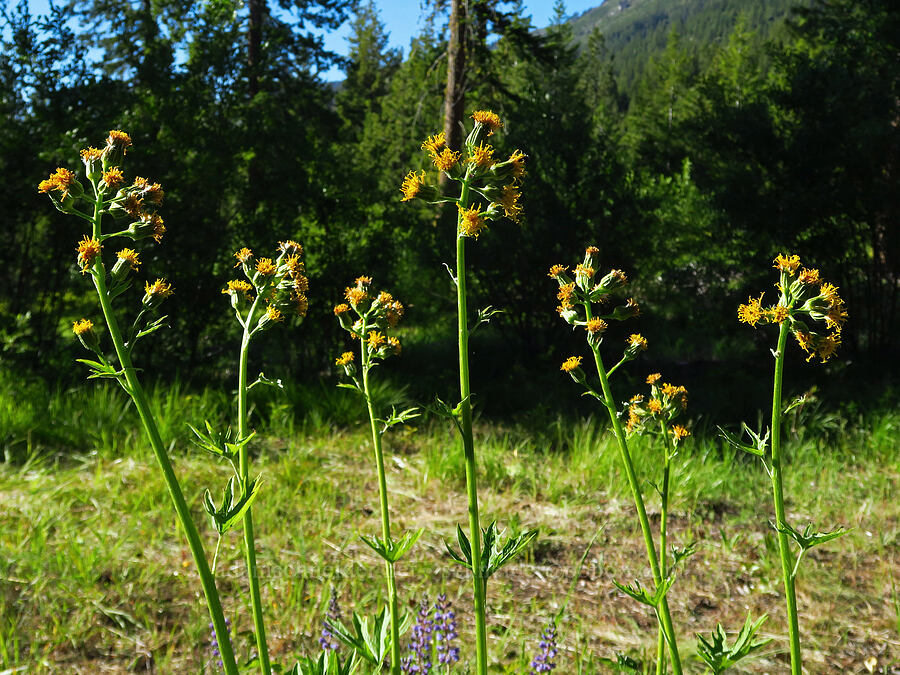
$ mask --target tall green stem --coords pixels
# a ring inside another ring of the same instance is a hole
[[[263,675],[270,675],[271,669],[266,638],[256,559],[254,531],[252,516],[252,507],[245,512],[243,519],[243,525],[245,552],[254,626],[260,669]],[[257,297],[253,304],[245,322],[240,352],[238,392],[238,439],[244,439],[247,434],[247,366],[249,347],[251,336],[250,323],[260,298]],[[242,444],[239,453],[239,474],[242,490],[246,489],[249,484],[249,461],[247,444]]]
[[[102,264],[98,261],[93,278],[107,326],[132,399],[149,439],[150,444],[161,470],[169,493],[188,542],[198,572],[219,647],[221,659],[227,675],[239,675],[215,579],[210,569],[204,548],[170,460],[164,446],[141,383],[137,377],[129,351],[125,346],[119,326],[112,309],[111,301],[106,287],[105,270]],[[100,211],[102,198],[98,196],[95,205],[93,228],[93,237],[100,236]]]
[[[665,457],[663,479],[660,494],[661,499],[660,544],[659,558],[661,575],[665,577],[668,573],[667,564],[667,518],[669,494],[670,462],[670,446],[668,436],[668,431],[664,422],[660,422],[660,427],[663,438]],[[657,674],[662,675],[665,671],[665,638],[661,625],[658,632],[657,651]]]
[[[779,549],[783,573],[789,628],[791,663],[791,675],[801,675],[801,655],[797,606],[794,580],[792,555],[787,534],[785,534],[785,515],[783,491],[781,432],[782,387],[785,351],[788,333],[788,322],[783,322],[780,327],[775,363],[772,410],[771,431],[772,464],[771,472]]]
[[[601,358],[598,346],[592,346],[596,366],[602,389],[604,400],[618,444],[620,455],[636,508],[655,585],[659,588],[663,580],[644,503],[630,454],[625,439],[625,435],[616,410],[606,371]],[[676,638],[667,599],[664,595],[657,610],[660,623],[665,634],[674,674],[681,675],[682,667],[677,647]],[[587,318],[592,318],[590,303],[585,303]]]
[[[376,416],[369,386],[369,371],[371,363],[371,356],[367,354],[364,329],[360,338],[363,381],[363,387],[367,405],[373,441],[374,453],[378,477],[380,506],[382,526],[382,537],[386,547],[391,539],[386,478],[382,446],[382,436],[377,427]],[[385,561],[385,570],[390,608],[391,650],[391,675],[400,675],[400,649],[399,606],[396,587],[394,564],[389,561]]]
[[[472,412],[470,394],[468,341],[469,333],[467,309],[465,258],[465,238],[457,233],[457,259],[456,278],[458,298],[458,333],[461,410],[460,419],[461,433],[464,447],[470,539],[472,558],[474,604],[476,639],[476,675],[487,675],[486,597],[484,580],[481,571],[481,531],[479,517],[477,491],[477,465],[475,456],[472,426]],[[464,208],[468,206],[469,184],[464,180],[461,191],[459,204]]]

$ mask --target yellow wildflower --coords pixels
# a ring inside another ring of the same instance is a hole
[[[83,273],[87,271],[101,253],[102,246],[99,240],[86,235],[78,244],[76,249],[77,253],[77,262],[82,268]]]
[[[831,305],[826,316],[826,324],[827,328],[840,330],[840,329],[847,319],[848,315],[842,300],[837,298],[838,302]]]
[[[131,248],[124,248],[117,253],[117,258],[128,263],[133,271],[137,271],[140,265],[139,254]]]
[[[627,344],[631,347],[645,352],[648,348],[648,343],[646,339],[642,335],[638,334],[631,334],[627,340]]]
[[[123,154],[127,154],[127,149],[132,145],[132,141],[129,135],[125,132],[118,130],[110,130],[106,143],[108,147],[116,148],[121,150]]]
[[[655,398],[651,398],[647,403],[647,408],[651,414],[659,414],[662,410],[662,404],[659,400]]]
[[[821,358],[821,363],[826,363],[836,352],[838,347],[841,343],[839,332],[836,332],[820,338],[815,343],[816,354]]]
[[[574,271],[576,277],[583,276],[589,278],[593,276],[595,272],[593,268],[586,266],[582,264],[578,264]]]
[[[98,149],[93,147],[88,147],[80,151],[80,155],[83,161],[87,163],[88,162],[96,161],[101,159],[102,152]]]
[[[802,283],[810,285],[820,283],[819,271],[816,269],[809,269],[803,268],[798,276],[798,280]]]
[[[266,310],[266,315],[270,321],[277,322],[281,322],[284,320],[284,316],[282,312],[278,309],[272,305],[269,305]]]
[[[604,320],[597,318],[593,318],[588,320],[585,327],[588,333],[592,335],[596,335],[602,333],[607,329],[608,325]]]
[[[798,255],[785,256],[784,254],[779,254],[774,261],[774,267],[781,271],[785,271],[792,275],[795,273],[800,264],[800,260]]]
[[[386,337],[379,331],[371,330],[368,335],[367,342],[370,349],[374,351],[385,345],[387,341]]]
[[[246,263],[252,256],[252,252],[249,248],[245,247],[235,253],[233,257],[236,257],[239,262],[237,266],[242,263]]]
[[[778,305],[769,309],[767,315],[769,322],[781,324],[782,323],[789,318],[790,312],[786,306],[782,305]]]
[[[54,173],[40,183],[38,189],[42,193],[47,193],[53,190],[60,191],[65,197],[68,192],[69,188],[75,183],[76,179],[75,174],[71,171],[63,167],[58,167]]]
[[[173,291],[172,285],[162,278],[157,278],[153,283],[147,282],[145,284],[145,293],[149,296],[164,299],[172,295]]]
[[[432,155],[433,164],[439,171],[449,172],[458,162],[460,157],[460,153],[451,150],[445,147],[440,153],[436,153]]]
[[[399,355],[401,352],[401,344],[398,338],[390,335],[387,339],[389,345],[392,349],[395,355]]]
[[[512,163],[513,169],[512,175],[516,178],[522,178],[525,174],[525,160],[527,156],[517,149],[511,155],[508,161]]]
[[[418,175],[415,171],[410,171],[404,179],[400,189],[404,196],[400,201],[408,201],[413,199],[418,195],[425,183],[425,173],[423,169]]]
[[[820,295],[825,298],[828,302],[833,304],[837,302],[842,302],[838,294],[838,287],[837,287],[830,283],[823,283],[820,287]]]
[[[689,436],[690,436],[690,432],[684,427],[680,425],[674,425],[672,429],[672,433],[674,437],[675,442],[678,443],[682,441]]]
[[[755,327],[764,317],[764,311],[761,305],[763,294],[758,298],[749,297],[747,304],[740,305],[738,309],[738,315],[739,321]]]
[[[654,373],[649,375],[648,375],[646,379],[646,383],[653,385],[661,379],[661,373]]]
[[[83,318],[73,323],[73,331],[76,336],[80,336],[92,330],[94,324],[89,319]]]
[[[163,218],[154,212],[150,217],[150,221],[153,226],[153,237],[157,243],[159,243],[166,231]]]
[[[486,168],[490,166],[494,163],[493,152],[492,146],[488,144],[479,143],[479,145],[473,148],[472,153],[467,160],[470,163],[474,164],[480,168]]]
[[[257,261],[256,268],[257,272],[265,276],[270,276],[274,274],[278,270],[270,258],[262,258]]]
[[[350,311],[350,306],[345,303],[340,303],[334,307],[333,312],[335,316],[340,316],[340,315]]]
[[[807,361],[811,360],[815,354],[813,337],[810,333],[802,331],[795,331],[794,334],[796,340],[799,346],[809,355]]]
[[[111,167],[109,170],[102,172],[101,177],[102,182],[108,187],[112,189],[116,189],[124,183],[124,175],[119,167]]]
[[[357,287],[349,287],[345,289],[344,297],[354,306],[358,305],[368,298],[368,294],[364,289]]]
[[[503,127],[503,123],[497,114],[491,111],[485,110],[481,110],[479,111],[475,111],[471,116],[475,123],[483,125],[489,129],[488,135],[491,135],[495,131]]]
[[[562,308],[569,308],[573,306],[572,298],[575,296],[575,282],[570,283],[561,286],[558,292],[557,297],[560,301]]]
[[[231,280],[227,282],[227,287],[221,291],[224,294],[239,293],[247,297],[252,288],[251,284],[243,280]]]
[[[580,366],[583,357],[577,356],[571,356],[561,365],[560,370],[570,373]]]
[[[567,270],[567,266],[565,266],[558,264],[556,264],[551,267],[549,271],[548,276],[555,279],[559,277],[559,275]]]
[[[459,218],[458,225],[458,233],[463,236],[472,237],[477,239],[481,232],[486,228],[486,224],[481,214],[481,205],[472,206],[465,209],[460,205],[458,205]]]
[[[355,358],[355,354],[351,351],[345,351],[341,356],[336,359],[335,364],[339,366],[345,366],[353,362]]]
[[[503,187],[499,203],[504,210],[505,216],[514,222],[519,223],[523,210],[518,201],[521,196],[521,192],[515,184],[510,184]]]
[[[439,154],[446,144],[445,133],[441,132],[430,136],[422,143],[421,148],[433,156]]]

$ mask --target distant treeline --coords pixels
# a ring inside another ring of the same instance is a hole
[[[75,0],[45,16],[33,16],[25,0],[4,12],[0,37],[0,167],[4,225],[0,233],[0,356],[5,364],[52,377],[69,372],[80,348],[71,336],[72,320],[98,312],[75,263],[75,245],[83,233],[35,188],[57,165],[77,169],[78,149],[102,143],[109,129],[124,129],[134,138],[128,169],[164,185],[166,237],[143,252],[142,274],[170,278],[176,291],[167,308],[171,324],[140,365],[212,380],[228,375],[238,340],[222,288],[233,273],[233,251],[245,245],[263,253],[287,237],[303,242],[310,280],[310,315],[300,328],[266,334],[267,356],[298,373],[327,374],[343,339],[331,312],[345,285],[365,272],[409,305],[405,359],[419,372],[441,372],[445,354],[452,358],[453,289],[441,263],[452,257],[454,214],[400,202],[399,184],[407,171],[430,165],[418,147],[426,135],[441,130],[447,44],[439,7],[403,58],[390,48],[374,7],[338,0],[294,0],[286,11],[263,0],[207,2]],[[644,314],[633,327],[651,337],[653,358],[673,362],[731,362],[765,351],[769,336],[736,323],[736,306],[771,277],[771,260],[780,251],[795,253],[839,285],[850,312],[841,352],[858,357],[884,358],[897,354],[900,190],[900,7],[892,0],[818,0],[791,13],[777,41],[760,39],[741,22],[725,42],[687,48],[675,32],[636,82],[621,86],[610,48],[596,32],[577,50],[570,25],[560,22],[538,35],[522,17],[498,10],[495,0],[472,0],[466,33],[469,46],[463,82],[468,109],[493,108],[507,123],[497,142],[506,153],[518,147],[528,155],[523,224],[497,223],[470,248],[477,302],[506,310],[483,334],[479,368],[502,381],[523,381],[539,367],[550,372],[577,342],[555,315],[555,287],[546,272],[552,263],[574,264],[587,244],[600,246],[606,265],[626,270]],[[349,16],[353,26],[346,82],[336,91],[316,76],[335,61],[309,27],[332,28]]]

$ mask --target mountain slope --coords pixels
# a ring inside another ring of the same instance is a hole
[[[614,69],[622,87],[627,90],[637,81],[650,59],[663,50],[669,35],[674,30],[680,35],[682,43],[702,59],[710,44],[724,44],[742,16],[747,30],[757,33],[760,39],[775,37],[781,29],[792,8],[809,4],[809,0],[605,0],[602,4],[570,18],[567,23],[577,44],[584,45],[595,28],[603,34],[608,51],[614,58]]]

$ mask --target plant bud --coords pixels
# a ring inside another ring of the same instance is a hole
[[[624,272],[620,270],[615,269],[610,271],[607,275],[603,277],[594,289],[594,291],[599,290],[601,294],[607,294],[624,286],[627,282],[627,278]]]
[[[99,348],[99,339],[96,333],[93,329],[93,323],[87,319],[82,319],[73,323],[73,332],[85,348],[96,352]]]
[[[598,248],[593,246],[586,247],[585,257],[583,262],[583,266],[598,271],[600,262],[599,257],[600,252]]]
[[[142,300],[142,304],[146,309],[151,310],[158,308],[166,298],[173,294],[172,285],[162,279],[157,279],[154,283],[147,282],[145,285],[145,294]]]

